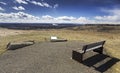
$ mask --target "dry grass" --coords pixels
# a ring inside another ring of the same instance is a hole
[[[26,33],[14,35],[4,36],[5,37],[0,37],[0,53],[2,53],[6,50],[5,48],[8,42],[22,41],[29,40],[35,40],[36,42],[45,41],[47,40],[45,39],[49,39],[49,37],[54,35],[55,36],[59,36],[60,38],[64,38],[70,40],[78,40],[86,42],[94,42],[98,41],[105,40],[107,41],[105,45],[106,50],[108,54],[112,56],[120,59],[120,53],[119,55],[120,49],[120,33],[115,32],[117,33],[115,33],[99,32],[91,30],[75,30],[77,31],[64,29],[54,30],[54,29],[52,30],[27,30]],[[120,73],[120,62],[119,62],[113,66],[111,70],[114,72],[112,73]],[[28,32],[30,33],[27,33]]]

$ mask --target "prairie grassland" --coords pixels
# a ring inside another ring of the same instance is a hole
[[[23,35],[22,33],[18,34],[3,36],[0,37],[0,53],[2,53],[6,51],[6,46],[8,42],[15,42],[20,41],[31,40],[35,40],[36,42],[47,41],[49,40],[50,36],[57,36],[61,38],[64,38],[68,40],[77,40],[85,42],[94,42],[99,41],[106,40],[105,49],[106,51],[109,55],[120,59],[120,53],[119,55],[120,51],[120,30],[116,31],[106,32],[99,32],[92,30],[76,30],[60,29],[56,29],[58,30],[53,29],[49,29],[47,30],[24,30],[24,31]],[[114,72],[112,73],[120,73],[120,62],[119,62],[113,66],[111,70]],[[9,33],[8,30],[7,32]],[[14,31],[16,31],[15,29]]]

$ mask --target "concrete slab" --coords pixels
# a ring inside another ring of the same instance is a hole
[[[72,59],[71,60],[72,50],[75,49],[80,48],[87,43],[80,41],[70,41],[66,42],[45,42],[37,43],[31,46],[26,47],[19,49],[11,51],[8,51],[1,55],[0,58],[0,73],[100,73],[102,72],[96,69],[96,68],[91,66],[87,66],[87,60],[83,63],[83,64],[76,61]],[[85,56],[89,57],[94,56],[98,54],[91,52],[85,54],[87,55]],[[103,71],[106,73],[110,73],[109,69],[105,70],[107,71]],[[88,61],[91,62],[92,60]],[[95,66],[94,64],[91,65]],[[98,63],[97,67],[99,65]],[[89,60],[89,58],[88,59]]]

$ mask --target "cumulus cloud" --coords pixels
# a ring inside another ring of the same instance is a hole
[[[104,9],[103,11],[108,13],[110,15],[104,16],[97,16],[93,17],[99,22],[104,23],[120,23],[120,16],[119,12],[120,14],[120,9],[109,9],[111,10],[105,9],[107,10]]]
[[[47,7],[52,8],[52,6],[45,2],[41,3],[45,6],[43,7]]]
[[[0,4],[7,5],[5,2],[0,2]]]
[[[77,22],[82,23],[87,23],[91,22],[91,20],[87,19],[89,18],[83,17],[82,16],[78,18],[77,21]],[[93,23],[94,22],[92,22],[92,23]]]
[[[103,24],[107,23],[112,24],[119,24],[120,22],[120,17],[119,13],[116,13],[120,11],[120,10],[111,10],[109,11],[108,9],[108,13],[111,15],[105,16],[96,16],[91,19],[88,17],[83,17],[81,16],[78,18],[71,16],[64,16],[54,17],[49,15],[45,15],[40,17],[34,16],[27,13],[22,12],[12,13],[0,13],[0,22],[16,22],[20,23],[18,22],[23,23],[74,23],[89,24],[93,24],[91,23],[95,24],[100,23],[98,24]]]
[[[1,7],[0,6],[0,11],[5,11],[5,9],[4,9]]]
[[[46,16],[42,16],[43,21],[45,22],[45,21],[53,23],[82,23],[80,24],[85,23],[83,24],[91,22],[89,23],[95,23],[95,21],[91,20],[87,19],[89,18],[84,17],[80,17],[78,18],[70,16],[65,16],[53,17],[49,15],[44,15]]]
[[[83,21],[84,22],[88,20],[86,17],[79,17],[78,19],[79,21]]]
[[[27,14],[23,12],[20,12],[16,13],[7,13],[9,14],[5,13],[0,13],[0,17],[3,18],[14,18],[18,19],[29,18],[34,17],[34,16]]]
[[[43,7],[44,5],[42,3],[34,1],[30,1],[31,3],[36,5],[41,6]]]
[[[56,4],[52,7],[55,8],[56,8],[60,5]]]
[[[45,7],[52,8],[52,6],[45,2],[39,2],[32,0],[33,1],[27,0],[29,2],[35,5],[42,6],[40,7]]]
[[[44,15],[46,16],[42,16],[42,19],[46,19],[49,20],[53,19],[54,21],[54,17],[53,17],[49,15]]]
[[[24,0],[16,0],[17,3],[22,4],[29,4]]]
[[[55,18],[58,20],[64,20],[68,21],[75,20],[77,18],[70,16],[71,17],[67,16],[62,16]]]
[[[16,7],[18,6],[13,6],[15,7],[11,7],[15,10],[24,10],[26,9],[22,6]]]
[[[95,19],[105,21],[116,21],[120,19],[119,16],[115,15],[111,16],[96,16]]]
[[[16,13],[0,13],[0,22],[1,22],[5,23],[3,22],[7,23],[6,22],[10,23],[14,22],[21,23],[83,23],[90,22],[90,20],[88,20],[88,19],[84,17],[76,18],[71,16],[67,16],[53,17],[49,15],[45,15],[40,17],[34,16],[27,13],[22,12],[18,12]]]
[[[10,22],[8,23],[13,22],[22,23],[20,22],[25,23],[75,23],[76,22],[77,24],[78,20],[78,19],[74,17],[70,16],[63,16],[57,17],[53,17],[49,15],[45,15],[40,17],[34,16],[27,13],[22,12],[19,12],[15,13],[0,13],[0,22]]]
[[[43,0],[40,2],[33,0],[25,0],[35,5],[37,5],[43,7],[52,8],[56,8],[60,5],[56,4],[53,6],[46,2],[43,1],[45,0]]]
[[[11,22],[19,22],[17,23],[21,22],[19,23],[23,22],[24,23],[33,21],[37,22],[36,21],[40,18],[35,16],[22,12],[17,12],[19,13],[0,13],[0,22],[6,22],[10,23]]]

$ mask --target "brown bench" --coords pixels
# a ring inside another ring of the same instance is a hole
[[[102,41],[98,42],[86,45],[83,46],[82,51],[81,49],[73,50],[72,53],[72,59],[82,62],[83,60],[83,55],[87,52],[92,51],[100,53],[98,54],[103,54],[103,46],[105,42],[106,41]]]

